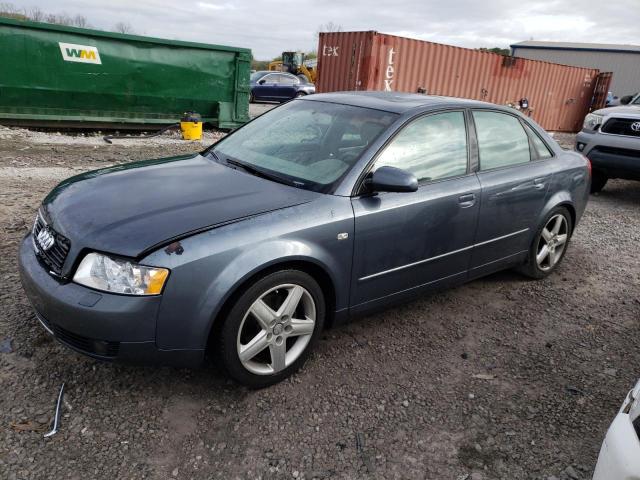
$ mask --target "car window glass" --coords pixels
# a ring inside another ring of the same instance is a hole
[[[265,76],[265,73],[263,72],[255,72],[251,74],[250,79],[252,82],[256,82],[260,80],[261,78]]]
[[[433,180],[461,175],[467,172],[467,140],[464,116],[463,112],[448,112],[423,117],[412,122],[402,130],[382,152],[375,163],[375,169],[384,166],[392,166],[412,172],[421,181]]]
[[[293,85],[295,82],[295,77],[294,77],[287,75],[280,75],[279,83],[282,85]]]
[[[263,79],[267,83],[278,83],[278,79],[279,75],[277,74],[268,74],[270,75],[266,75]]]
[[[529,125],[525,123],[525,128],[530,134],[534,148],[537,154],[537,158],[544,159],[550,158],[554,155],[552,153],[539,136]]]
[[[238,160],[301,183],[301,187],[323,192],[327,191],[354,166],[363,151],[397,118],[397,114],[377,110],[317,101],[294,101],[269,111],[220,141],[213,149],[221,159],[230,158]]]
[[[480,169],[484,170],[529,162],[531,158],[528,136],[517,118],[508,114],[484,111],[474,111],[473,115],[478,139]]]

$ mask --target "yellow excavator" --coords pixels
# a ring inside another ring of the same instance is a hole
[[[291,73],[302,78],[303,77],[309,82],[314,84],[317,77],[317,63],[315,59],[305,59],[305,55],[300,52],[282,52],[282,60],[270,62],[269,67],[269,71],[282,71]]]

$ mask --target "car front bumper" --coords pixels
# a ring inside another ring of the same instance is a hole
[[[629,414],[624,412],[631,398],[629,394],[608,430],[600,451],[596,467],[594,473],[593,480],[640,480],[640,439],[635,430]]]
[[[156,321],[162,298],[161,296],[128,296],[96,291],[74,283],[63,283],[51,276],[41,264],[35,254],[31,235],[27,234],[21,243],[19,253],[19,267],[22,284],[42,326],[60,342],[78,352],[102,360],[139,364],[157,364],[181,366],[193,366],[202,362],[204,352],[200,350],[159,350],[156,345]]]
[[[620,178],[634,180],[640,180],[640,138],[621,135],[604,134],[599,132],[588,132],[582,131],[577,134],[576,141],[576,150],[585,155],[591,162],[594,170],[600,171],[612,178]]]

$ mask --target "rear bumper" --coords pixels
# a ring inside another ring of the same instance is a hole
[[[600,451],[597,464],[594,473],[593,480],[640,480],[640,441],[628,414],[623,412],[629,401],[629,395],[608,430]]]
[[[203,350],[159,350],[156,346],[156,320],[162,297],[139,297],[110,294],[93,290],[74,283],[62,283],[47,273],[36,257],[29,234],[21,242],[19,254],[19,267],[22,284],[42,326],[60,342],[78,352],[102,360],[139,364],[157,364],[181,366],[193,366],[202,362],[204,354]]]
[[[594,169],[603,173],[612,178],[620,178],[634,180],[640,180],[640,138],[611,135],[597,133],[579,132],[576,139],[577,147],[582,145],[582,149],[578,148],[576,149],[589,158]]]

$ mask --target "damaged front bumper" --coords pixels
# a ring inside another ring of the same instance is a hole
[[[36,257],[30,233],[21,242],[19,256],[19,269],[23,287],[42,326],[60,342],[74,350],[97,359],[138,364],[160,364],[180,366],[193,366],[202,362],[204,352],[200,350],[159,350],[156,345],[156,321],[162,298],[158,296],[148,296],[140,297],[99,292],[75,283],[62,282],[47,273]]]

